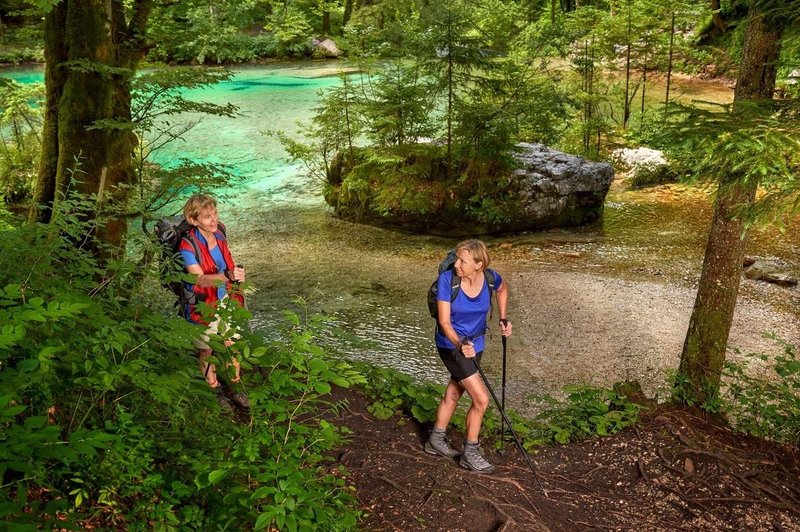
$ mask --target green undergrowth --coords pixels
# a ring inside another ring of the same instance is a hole
[[[347,432],[322,419],[323,412],[344,406],[330,399],[331,387],[364,383],[364,377],[346,362],[329,358],[315,342],[320,320],[287,313],[281,338],[267,344],[246,332],[247,311],[239,308],[224,317],[239,326],[244,336],[234,344],[245,371],[244,386],[253,405],[248,415],[224,415],[199,371],[191,342],[197,330],[177,317],[166,316],[151,308],[151,297],[142,290],[143,266],[124,258],[99,262],[90,246],[95,220],[94,202],[63,201],[53,224],[16,224],[4,227],[0,244],[0,528],[18,530],[58,529],[181,530],[346,530],[354,528],[360,513],[340,469],[330,464],[329,451],[346,444]],[[230,332],[211,340],[222,366],[233,354],[221,345]]]
[[[580,441],[591,437],[611,435],[637,422],[641,407],[613,389],[574,385],[565,387],[566,399],[558,400],[548,396],[538,396],[533,399],[544,405],[544,411],[532,418],[527,418],[507,407],[506,412],[524,447],[529,450],[537,446],[559,443],[564,444]],[[372,402],[368,409],[378,419],[388,419],[400,411],[421,423],[431,423],[435,420],[437,407],[444,391],[444,386],[417,382],[411,377],[390,369],[361,366],[368,382],[363,386]],[[492,405],[485,417],[482,432],[490,437],[499,432],[500,418],[496,405]],[[451,424],[456,430],[465,431],[463,411],[453,417]]]
[[[721,410],[736,429],[752,435],[796,446],[800,445],[800,360],[797,356],[796,346],[773,335],[769,335],[781,350],[776,354],[752,353],[744,356],[740,362],[727,361],[722,377],[727,385],[719,403]],[[761,371],[750,371],[755,367],[761,368]]]
[[[736,360],[725,360],[719,387],[704,389],[704,399],[698,399],[686,377],[674,374],[668,379],[670,388],[668,392],[673,403],[698,408],[718,418],[735,431],[797,448],[800,444],[800,360],[797,355],[797,346],[783,339],[775,333],[764,333],[765,337],[774,341],[779,351],[775,353],[743,353],[735,348]]]
[[[494,227],[507,223],[519,212],[519,203],[515,198],[508,161],[504,160],[496,168],[463,158],[454,163],[453,176],[447,177],[447,152],[445,147],[429,144],[407,144],[382,148],[354,148],[348,153],[336,157],[332,163],[324,187],[324,198],[339,214],[358,220],[380,220],[401,225],[408,224],[413,227],[442,224],[442,220],[460,219],[460,223]]]

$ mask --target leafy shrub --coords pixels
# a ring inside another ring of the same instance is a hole
[[[427,384],[420,384],[416,382],[409,376],[390,369],[362,366],[362,370],[366,375],[366,383],[364,387],[368,395],[372,398],[373,402],[368,408],[369,412],[379,419],[388,419],[398,412],[402,411],[407,413],[420,423],[434,422],[438,405],[444,391],[444,387]]]
[[[324,398],[333,385],[346,386],[364,379],[344,361],[329,360],[313,340],[320,320],[303,321],[289,314],[284,338],[265,347],[248,334],[233,346],[246,369],[261,368],[243,379],[253,405],[245,423],[220,415],[213,393],[199,373],[191,342],[198,329],[180,319],[166,317],[150,308],[151,295],[143,291],[139,266],[123,258],[103,264],[85,249],[96,224],[90,200],[63,200],[51,225],[32,224],[4,230],[0,242],[0,500],[0,521],[33,528],[171,529],[181,527],[204,529],[307,529],[342,530],[354,527],[357,515],[341,471],[324,466],[326,452],[343,442],[346,434],[317,415],[340,405]],[[234,354],[222,348],[222,338],[212,339],[217,360],[223,363]],[[241,328],[248,311],[239,308],[227,317]]]
[[[506,413],[526,450],[541,445],[556,443],[564,444],[582,440],[590,437],[611,435],[637,422],[641,407],[631,401],[623,394],[612,389],[576,385],[563,388],[568,394],[566,401],[560,401],[548,396],[538,396],[534,398],[546,407],[536,418],[526,418],[507,408]],[[373,401],[368,410],[379,419],[388,419],[398,412],[404,412],[420,423],[431,423],[435,420],[438,406],[444,392],[444,386],[416,383],[412,378],[396,371],[382,368],[363,367],[367,381],[365,387],[367,394]],[[489,434],[500,425],[500,416],[492,405],[486,415],[483,426],[483,434]],[[464,416],[455,415],[451,424],[459,430],[465,430]]]
[[[641,407],[629,401],[627,397],[615,390],[579,385],[568,385],[563,388],[568,395],[566,402],[555,402],[550,398],[544,398],[551,406],[536,418],[545,428],[541,443],[553,441],[564,444],[596,436],[605,436],[613,434],[637,422]]]
[[[677,182],[679,177],[677,173],[668,165],[659,165],[657,166],[641,166],[635,169],[633,175],[628,181],[631,187],[636,188],[643,188],[656,185]]]
[[[0,63],[11,64],[17,64],[31,62],[44,62],[44,57],[42,48],[38,47],[32,48],[21,48],[5,50],[0,50]]]
[[[796,346],[770,335],[783,348],[782,353],[776,355],[758,354],[748,354],[742,362],[727,361],[723,375],[728,385],[727,391],[722,397],[723,410],[737,429],[753,435],[795,445],[800,444],[800,360],[797,359]],[[759,365],[766,364],[766,370],[755,376],[750,370],[754,362]]]

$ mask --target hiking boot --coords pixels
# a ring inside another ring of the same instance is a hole
[[[429,439],[425,442],[424,449],[428,454],[445,456],[447,458],[453,458],[459,455],[460,453],[451,447],[446,437],[445,433],[435,432],[431,432]]]
[[[248,397],[246,393],[242,392],[237,392],[232,394],[232,401],[242,409],[250,409],[250,402]]]
[[[216,398],[221,410],[224,412],[229,412],[233,410],[233,405],[231,401],[227,398],[221,386],[216,388]]]
[[[465,444],[464,451],[459,461],[460,466],[473,471],[481,473],[490,473],[494,472],[496,468],[485,459],[481,452],[478,444]]]

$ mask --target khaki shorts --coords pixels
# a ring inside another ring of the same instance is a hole
[[[209,324],[207,328],[201,336],[193,340],[193,345],[199,350],[211,350],[209,343],[211,335],[216,335],[222,333],[227,333],[230,328],[228,324],[222,321],[218,314],[215,314],[214,319]],[[219,303],[220,306],[225,306],[228,300],[227,295]],[[240,333],[234,333],[232,339],[237,340],[241,338]]]

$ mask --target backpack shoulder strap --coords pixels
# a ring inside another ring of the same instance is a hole
[[[497,276],[495,271],[487,268],[484,273],[487,283],[489,290],[489,297],[490,307],[487,318],[490,322],[493,316],[494,302],[492,297],[496,292],[496,284]],[[489,329],[487,321],[487,332]]]
[[[456,276],[455,270],[451,270],[450,294],[450,298],[451,304],[455,300],[457,296],[460,289],[461,283],[461,279],[457,274]]]
[[[485,277],[490,290],[490,294],[496,290],[496,272],[491,269],[486,269],[484,272]]]
[[[198,243],[192,234],[191,229],[183,235],[182,239],[190,243],[193,249],[195,256],[197,260],[198,264],[201,264],[201,256]]]

